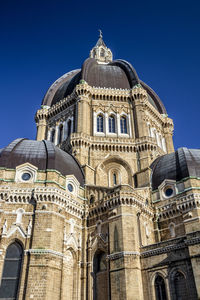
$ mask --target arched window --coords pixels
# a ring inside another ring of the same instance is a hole
[[[165,283],[163,278],[159,275],[157,275],[155,281],[155,288],[156,300],[167,300],[166,293]]]
[[[51,142],[54,143],[55,135],[55,129],[53,129],[51,133]]]
[[[63,133],[63,125],[60,125],[59,130],[59,136],[58,143],[59,145],[62,141]]]
[[[173,239],[176,235],[175,232],[175,225],[176,224],[172,223],[169,225],[170,235]]]
[[[93,300],[96,300],[100,299],[99,296],[101,294],[102,288],[103,286],[104,292],[104,299],[108,299],[108,276],[107,267],[106,253],[102,251],[97,251],[94,256],[93,261]]]
[[[116,252],[120,251],[119,242],[119,237],[117,227],[115,224],[114,233],[114,251]]]
[[[177,271],[174,277],[174,289],[176,297],[175,299],[178,299],[185,300],[189,299],[188,295],[187,288],[186,280],[184,276],[181,272]]]
[[[149,135],[151,138],[151,127],[149,123],[148,126]]]
[[[117,185],[117,177],[116,173],[113,173],[113,185]]]
[[[106,253],[102,252],[99,252],[95,254],[93,262],[93,269],[94,273],[99,273],[97,272],[105,271],[107,268]]]
[[[23,254],[23,249],[19,243],[15,242],[8,246],[5,257],[3,270],[1,283],[0,290],[0,299],[10,299],[14,300],[18,298],[19,285],[20,279],[21,270]]]
[[[109,132],[111,133],[115,133],[115,120],[114,116],[110,116],[109,119]]]
[[[67,124],[68,124],[67,128],[68,126],[67,136],[69,137],[71,133],[71,125],[72,123],[70,119]]]
[[[90,200],[90,204],[93,204],[95,202],[95,198],[94,195],[91,195]]]
[[[106,50],[102,49],[100,51],[100,56],[103,57],[105,56],[105,51]]]
[[[121,133],[123,133],[127,134],[127,121],[126,117],[121,117],[120,121],[120,125]]]
[[[98,115],[97,118],[97,132],[103,132],[103,128],[104,130],[103,125],[103,116],[102,115]]]

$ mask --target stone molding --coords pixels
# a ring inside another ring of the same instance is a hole
[[[161,201],[159,202],[160,206],[157,207],[157,214],[159,219],[162,219],[171,218],[180,214],[181,213],[185,213],[195,208],[200,206],[200,192],[199,194],[195,193],[196,194],[191,193],[191,194],[184,196],[180,197],[176,195],[172,198],[167,200]]]
[[[60,206],[66,211],[72,214],[77,217],[81,218],[84,215],[85,207],[84,205],[75,200],[76,199],[65,192],[53,187],[37,188],[38,187],[32,188],[23,188],[9,187],[3,186],[1,187],[0,188],[0,193],[3,200],[9,203],[15,204],[28,204],[33,197],[39,203],[54,203]]]
[[[33,255],[46,255],[46,254],[60,257],[64,258],[64,254],[60,253],[60,252],[49,249],[27,249],[29,250],[24,250],[24,254],[27,255],[29,253]]]
[[[127,256],[140,256],[140,253],[137,251],[121,251],[123,252],[118,252],[108,255],[107,254],[107,259],[110,260],[114,260]]]
[[[188,239],[187,239],[182,242],[176,244],[168,245],[164,247],[157,248],[150,250],[145,251],[141,253],[141,257],[145,257],[144,258],[148,257],[162,254],[172,252],[172,251],[186,248],[191,245],[200,244],[200,237],[194,237],[196,238]],[[160,243],[160,247],[162,244],[163,243]],[[174,239],[177,240],[179,239]],[[148,246],[147,247],[148,249]]]
[[[139,208],[141,213],[147,214],[150,218],[154,218],[154,212],[152,208],[146,206],[146,205],[143,198],[135,193],[134,192],[128,193],[115,192],[114,194],[110,195],[107,197],[105,197],[104,201],[101,205],[92,207],[89,211],[89,215],[91,216],[97,214],[99,214],[99,212],[105,212],[105,208],[106,210],[110,210],[112,208],[120,206],[120,205],[125,206],[131,206]]]

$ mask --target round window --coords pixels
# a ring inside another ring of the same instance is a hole
[[[73,185],[69,183],[68,186],[67,186],[69,191],[72,192],[73,192],[74,187],[73,186]]]
[[[27,173],[23,173],[21,177],[22,179],[22,180],[26,181],[30,180],[31,176],[31,174],[26,172]]]
[[[169,197],[173,195],[173,189],[169,187],[168,186],[165,190],[165,194],[168,198]]]

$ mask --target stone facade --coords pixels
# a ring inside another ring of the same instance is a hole
[[[155,159],[165,154],[173,153],[173,122],[166,114],[159,112],[149,99],[148,91],[140,83],[129,89],[90,86],[83,78],[75,87],[71,93],[53,105],[44,105],[37,112],[35,118],[37,126],[37,140],[49,140],[65,151],[71,152],[79,162],[85,174],[85,184],[82,188],[74,175],[65,176],[56,170],[40,170],[28,162],[13,169],[0,167],[0,271],[3,282],[6,262],[6,250],[16,242],[23,250],[17,290],[17,296],[12,299],[59,300],[69,299],[78,300],[99,300],[106,299],[119,300],[200,299],[200,209],[200,180],[190,176],[179,181],[173,181],[167,177],[157,189],[153,190],[151,184],[152,171],[150,167]],[[89,55],[100,64],[106,64],[112,60],[112,53],[104,44],[101,35],[100,39]],[[20,179],[19,170],[34,170],[36,176],[26,182]],[[58,89],[62,82],[58,80],[46,97],[51,97],[52,89]],[[165,197],[165,191],[168,186],[173,190],[172,195]],[[68,187],[68,178],[73,185],[73,192]],[[8,299],[3,296],[1,287],[0,299]]]

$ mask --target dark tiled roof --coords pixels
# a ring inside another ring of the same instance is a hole
[[[58,102],[72,93],[76,85],[80,82],[81,76],[81,72],[79,72],[76,74],[71,78],[62,84],[57,90],[53,98],[51,105],[52,105]]]
[[[90,72],[85,73],[83,79],[91,86],[97,87],[114,88],[130,89],[130,85],[128,79],[124,70],[117,66],[98,64],[94,63],[91,67],[89,71]]]
[[[166,179],[169,179],[179,181],[184,178],[191,176],[200,177],[200,149],[179,148],[178,150],[173,153],[167,154],[156,159],[151,165],[152,173],[151,185],[153,190],[157,189],[160,184]]]
[[[51,106],[71,94],[76,85],[83,79],[91,86],[104,88],[129,89],[140,83],[147,92],[149,96],[148,99],[151,104],[162,114],[166,114],[165,108],[162,102],[154,91],[147,85],[139,79],[137,74],[135,70],[130,63],[124,60],[119,59],[111,62],[107,64],[98,64],[94,58],[87,58],[84,62],[81,70],[72,71],[66,74],[61,77],[50,87],[43,100],[42,105],[46,105]]]
[[[82,186],[84,185],[84,175],[82,170],[79,164],[72,155],[63,151],[59,148],[49,141],[44,140],[42,141],[38,141],[23,139],[17,139],[12,142],[0,152],[0,167],[4,167],[13,169],[22,164],[28,162],[35,166],[40,170],[52,169],[59,171],[63,175],[74,175]]]

